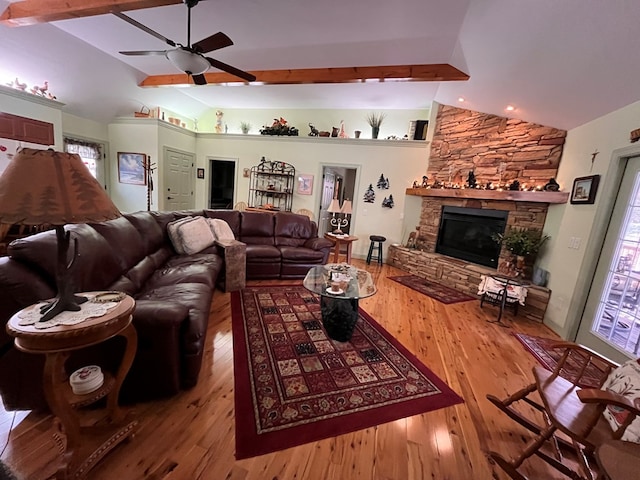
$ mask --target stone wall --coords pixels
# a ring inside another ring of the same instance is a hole
[[[478,183],[483,184],[491,181],[495,187],[499,183],[508,184],[517,179],[521,185],[534,186],[541,186],[556,176],[566,135],[566,131],[531,123],[444,105],[439,105],[427,173],[430,183],[437,180],[445,184],[449,182],[451,171],[451,182],[462,185],[466,181],[469,171],[474,171]]]

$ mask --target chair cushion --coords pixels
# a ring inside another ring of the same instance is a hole
[[[603,384],[602,389],[617,393],[624,396],[633,401],[636,407],[640,407],[640,360],[630,360],[612,371],[607,379]],[[618,407],[608,406],[603,415],[609,423],[612,429],[615,430],[623,423],[629,412]],[[628,442],[640,443],[640,418],[636,417],[625,431],[621,439]]]

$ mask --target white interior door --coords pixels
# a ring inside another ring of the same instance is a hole
[[[578,331],[576,341],[616,361],[621,362],[640,356],[640,157],[633,157],[628,160],[619,190],[584,312]]]
[[[194,175],[194,155],[169,149],[165,149],[164,188],[164,194],[161,198],[160,204],[164,210],[185,210],[195,208],[195,203],[193,183]]]

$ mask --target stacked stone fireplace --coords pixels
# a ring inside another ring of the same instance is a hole
[[[417,226],[416,249],[435,254],[443,206],[463,207],[468,208],[507,211],[506,230],[514,227],[542,231],[546,217],[548,207],[547,203],[520,202],[505,200],[484,200],[461,198],[451,198],[423,197],[419,226]],[[498,258],[498,264],[492,268],[502,271],[506,262],[512,261],[511,254],[507,250],[502,249]]]
[[[513,261],[511,253],[504,249],[500,250],[497,269],[435,252],[443,206],[466,207],[476,209],[503,210],[507,212],[506,229],[514,227],[532,229],[541,231],[545,222],[548,204],[544,203],[503,200],[484,200],[460,198],[423,197],[415,248],[395,245],[389,247],[388,260],[390,264],[410,273],[442,284],[473,296],[477,294],[482,275],[493,275],[505,268],[504,263]],[[551,292],[545,287],[531,286],[528,290],[526,304],[521,310],[523,316],[538,321],[543,320]]]
[[[466,293],[475,295],[482,275],[491,275],[503,270],[506,262],[512,261],[512,254],[502,247],[495,266],[491,267],[437,253],[436,248],[443,207],[447,206],[507,212],[505,230],[520,228],[542,231],[549,204],[542,200],[528,201],[531,197],[508,191],[508,185],[517,183],[538,190],[556,175],[566,135],[566,131],[527,122],[441,105],[438,111],[427,171],[430,186],[439,188],[436,196],[433,191],[416,189],[410,194],[422,196],[421,216],[415,234],[415,246],[390,246],[388,259],[391,264],[411,273],[446,285]],[[523,311],[526,316],[542,321],[551,291],[542,287],[531,287]],[[452,187],[461,187],[471,170],[483,188],[504,188],[504,192],[492,191],[490,195],[473,195],[474,190],[464,193]],[[536,191],[525,193],[535,195]]]

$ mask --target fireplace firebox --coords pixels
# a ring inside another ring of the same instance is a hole
[[[443,206],[435,252],[497,269],[501,246],[493,239],[494,235],[504,233],[509,211],[486,209],[480,209],[463,207]]]

